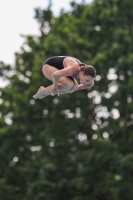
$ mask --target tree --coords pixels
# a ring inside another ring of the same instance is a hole
[[[16,53],[16,62],[14,67],[2,65],[0,69],[0,74],[10,81],[10,84],[1,90],[1,105],[0,136],[1,144],[0,155],[1,159],[0,186],[0,195],[1,199],[9,200],[27,200],[32,199],[37,200],[62,199],[79,200],[83,199],[88,200],[130,200],[133,196],[132,188],[133,184],[132,177],[133,170],[132,137],[132,107],[131,103],[132,99],[132,70],[131,66],[133,58],[131,40],[132,42],[132,4],[131,0],[116,1],[102,0],[96,0],[90,5],[71,3],[72,7],[72,11],[67,13],[62,10],[59,17],[54,17],[49,7],[47,10],[36,9],[36,18],[40,26],[41,37],[25,36],[25,42],[21,49],[21,53]],[[97,75],[95,86],[90,90],[76,92],[71,95],[62,95],[54,98],[50,96],[41,100],[34,100],[32,96],[41,84],[45,86],[52,84],[44,78],[41,69],[44,60],[53,55],[71,55],[78,58],[85,63],[89,63],[95,66],[97,70]]]

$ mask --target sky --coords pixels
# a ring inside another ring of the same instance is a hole
[[[34,18],[34,13],[35,15],[34,9],[38,7],[45,9],[48,7],[49,1],[50,0],[1,0],[0,3],[0,61],[4,62],[6,64],[14,64],[15,57],[14,54],[15,52],[19,52],[20,48],[25,40],[21,37],[21,34],[26,35],[39,35],[39,28],[37,23],[35,19]],[[52,10],[55,16],[58,16],[62,8],[67,11],[69,11],[71,7],[69,3],[73,0],[52,0]],[[75,0],[76,3],[80,3],[83,1],[81,0]],[[85,3],[89,3],[93,0],[86,0]]]

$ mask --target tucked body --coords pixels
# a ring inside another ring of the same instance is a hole
[[[42,69],[42,71],[44,75],[48,80],[52,81],[52,85],[49,86],[45,88],[46,87],[41,86],[37,92],[33,97],[36,99],[41,99],[49,95],[56,95],[68,93],[72,93],[78,90],[86,89],[91,87],[94,85],[94,81],[96,76],[96,71],[94,67],[81,62],[81,61],[76,58],[69,56],[53,56],[55,57],[48,58],[44,63]],[[76,78],[80,80],[80,84],[78,85]]]

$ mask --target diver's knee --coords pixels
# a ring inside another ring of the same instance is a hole
[[[78,84],[76,83],[75,82],[71,90],[74,91],[76,91],[78,88]]]
[[[73,83],[73,85],[69,90],[69,92],[73,92],[77,90],[78,88],[78,84],[77,83]]]

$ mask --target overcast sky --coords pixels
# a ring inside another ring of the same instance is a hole
[[[38,25],[35,19],[34,18],[34,8],[40,7],[41,8],[47,8],[49,1],[50,0],[1,0],[0,3],[0,61],[2,61],[7,64],[13,64],[14,62],[14,52],[15,52],[19,51],[20,47],[21,46],[23,42],[23,38],[21,38],[20,34],[29,35],[27,34],[35,35],[39,34],[39,30]],[[70,10],[70,2],[73,0],[52,0],[52,9],[54,13],[54,15],[58,15],[61,9],[62,8],[66,10]],[[80,3],[83,1],[81,0],[75,0],[75,2]],[[87,4],[93,0],[86,0]]]

